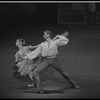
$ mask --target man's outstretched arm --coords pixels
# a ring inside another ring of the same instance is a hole
[[[58,46],[66,45],[68,43],[69,39],[67,38],[65,37],[67,37],[69,33],[67,31],[63,33],[63,34],[55,36],[55,37],[53,38],[54,42],[55,40]]]
[[[41,51],[41,46],[38,46],[35,50],[31,52],[24,57],[26,59],[34,59],[40,55]]]
[[[67,37],[69,35],[68,31],[65,31],[65,32],[59,35],[57,35],[52,39],[55,40],[61,38],[58,36],[62,36]]]

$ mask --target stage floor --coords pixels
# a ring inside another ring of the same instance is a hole
[[[8,87],[3,90],[5,91],[4,94],[2,94],[1,98],[29,98],[33,99],[38,98],[40,99],[43,98],[41,99],[46,98],[66,98],[66,99],[70,98],[73,99],[71,98],[75,99],[73,98],[77,99],[76,98],[80,99],[78,98],[84,99],[89,98],[87,99],[100,98],[100,75],[96,76],[98,75],[85,75],[87,76],[83,75],[77,75],[75,76],[71,76],[74,80],[75,78],[75,82],[76,80],[80,88],[78,89],[70,88],[72,87],[68,86],[69,85],[65,83],[67,82],[58,83],[60,82],[51,82],[51,84],[49,80],[49,82],[45,82],[43,86],[44,92],[43,94],[35,93],[32,91],[32,88],[28,88],[27,86],[25,87],[16,87],[14,88]]]

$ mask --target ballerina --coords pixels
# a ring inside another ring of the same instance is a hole
[[[23,39],[17,39],[16,42],[16,46],[20,49],[16,52],[15,57],[15,63],[18,68],[19,68],[18,71],[21,75],[22,76],[24,76],[28,74],[32,82],[32,84],[29,84],[28,87],[36,87],[36,83],[33,76],[32,72],[37,65],[41,62],[41,56],[39,56],[35,59],[34,60],[24,59],[24,55],[25,56],[31,52],[32,51],[36,51],[34,52],[38,51],[38,47],[37,49],[38,46],[34,46],[28,45],[30,46],[24,46],[25,44],[25,40]],[[31,49],[35,49],[36,50],[31,50]]]

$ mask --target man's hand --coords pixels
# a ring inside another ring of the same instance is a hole
[[[37,46],[32,46],[32,48],[36,48],[40,45],[35,45]]]
[[[62,34],[60,35],[66,37],[69,35],[68,31],[66,31]]]

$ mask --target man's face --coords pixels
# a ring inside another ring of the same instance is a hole
[[[22,42],[18,40],[16,42],[16,46],[22,45]]]
[[[47,34],[47,32],[46,32],[45,31],[43,36],[45,40],[46,39],[51,36],[49,35],[51,34]]]

